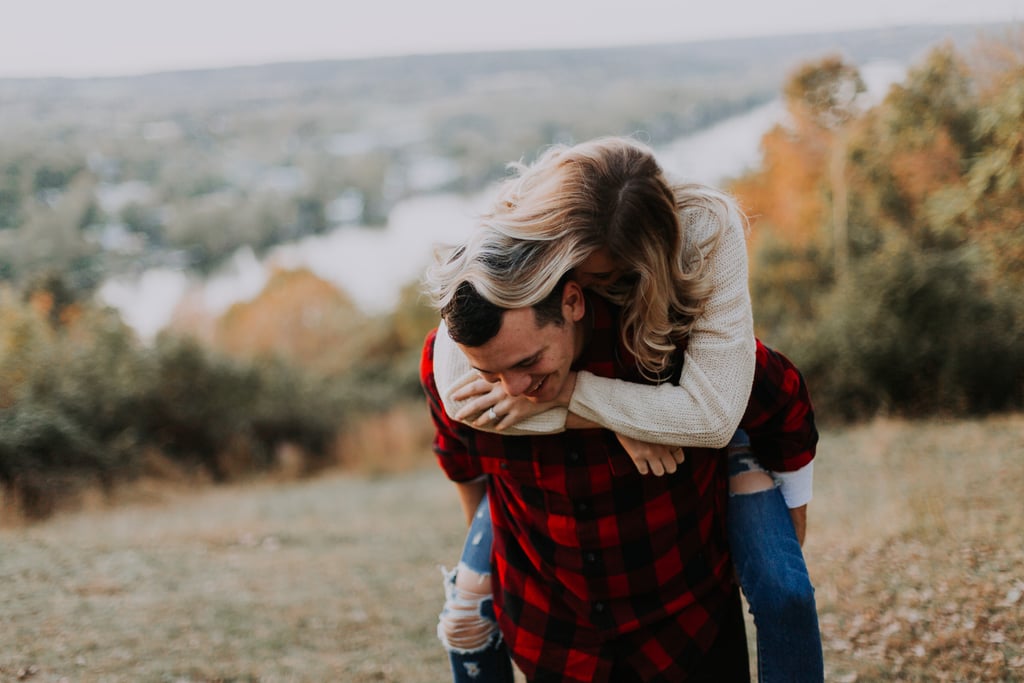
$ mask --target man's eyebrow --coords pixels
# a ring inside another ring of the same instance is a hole
[[[508,366],[508,368],[517,368],[526,365],[532,365],[543,352],[543,349],[542,349],[529,356],[513,364]],[[475,371],[485,374],[499,374],[501,371],[488,370],[477,366],[471,366]]]
[[[527,365],[532,365],[542,353],[542,351],[538,351],[533,354],[521,360],[512,367],[519,367]]]

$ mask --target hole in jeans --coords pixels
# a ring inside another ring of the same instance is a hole
[[[498,628],[496,622],[482,615],[482,608],[485,602],[492,599],[492,593],[490,576],[479,574],[461,566],[453,582],[447,581],[448,598],[439,620],[438,635],[445,647],[453,652],[470,653],[483,650],[490,644]]]
[[[739,495],[755,493],[773,489],[775,486],[775,480],[765,471],[747,471],[732,475],[729,479],[729,492],[733,495]]]

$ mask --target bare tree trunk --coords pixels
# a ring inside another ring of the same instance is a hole
[[[830,167],[830,180],[832,191],[832,212],[834,263],[835,276],[837,283],[844,284],[847,278],[849,266],[848,216],[846,171],[846,132],[840,129],[834,139]]]

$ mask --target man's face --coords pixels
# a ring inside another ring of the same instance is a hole
[[[563,323],[538,325],[533,308],[512,309],[504,313],[498,334],[481,347],[459,346],[472,365],[488,382],[500,382],[509,396],[522,395],[534,402],[545,402],[555,399],[563,387],[575,358],[580,351],[581,339],[576,324],[582,317],[584,310],[582,292],[575,283],[568,283],[562,302]]]

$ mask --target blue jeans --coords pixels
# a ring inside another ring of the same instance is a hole
[[[764,491],[729,495],[727,522],[730,546],[737,576],[754,618],[757,642],[759,683],[823,681],[823,656],[813,588],[788,509],[780,491],[776,487]],[[740,429],[728,447],[730,477],[743,472],[762,470],[752,456],[747,435]]]
[[[458,567],[446,575],[445,582],[447,600],[439,622],[439,635],[448,652],[454,683],[513,683],[514,679],[511,660],[497,626],[492,595],[481,598],[473,597],[468,600],[456,590],[455,581],[458,571],[467,569],[481,576],[489,576],[491,572],[491,556],[493,541],[493,530],[488,499],[486,494],[478,507],[469,530]],[[461,647],[452,644],[445,632],[446,624],[449,629],[463,628],[479,632],[481,625],[492,633],[484,641],[475,647]],[[452,626],[458,621],[461,626]]]

